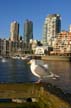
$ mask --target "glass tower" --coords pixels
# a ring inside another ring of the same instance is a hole
[[[26,20],[24,24],[24,41],[25,43],[29,43],[30,39],[33,39],[33,22],[32,21]]]

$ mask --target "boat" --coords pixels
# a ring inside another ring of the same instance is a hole
[[[20,57],[18,56],[13,56],[12,59],[20,59]]]
[[[7,61],[6,60],[5,58],[2,58],[2,61],[3,63]]]
[[[30,56],[25,56],[23,57],[22,55],[21,59],[24,60],[30,60]]]

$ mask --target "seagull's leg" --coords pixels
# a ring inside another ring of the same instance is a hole
[[[38,81],[34,82],[36,83],[40,83],[42,79],[40,78],[39,77]]]

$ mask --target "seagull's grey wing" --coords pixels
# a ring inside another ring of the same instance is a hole
[[[42,66],[46,69],[48,69],[48,65],[46,64],[45,64]]]
[[[35,73],[42,77],[50,75],[49,71],[44,68],[43,66],[37,65],[37,66],[34,71],[35,71]]]

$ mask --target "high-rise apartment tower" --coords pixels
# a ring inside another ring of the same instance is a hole
[[[49,16],[45,18],[44,26],[43,31],[43,44],[46,45],[46,44],[50,46],[52,46],[53,42],[57,35],[57,32],[58,34],[61,30],[61,16],[58,14],[50,14],[52,15],[47,15]]]
[[[30,39],[33,39],[33,22],[32,21],[26,20],[24,24],[24,41],[25,43],[29,43]]]
[[[19,39],[19,24],[15,21],[11,23],[10,30],[10,40],[14,42],[17,42]]]

